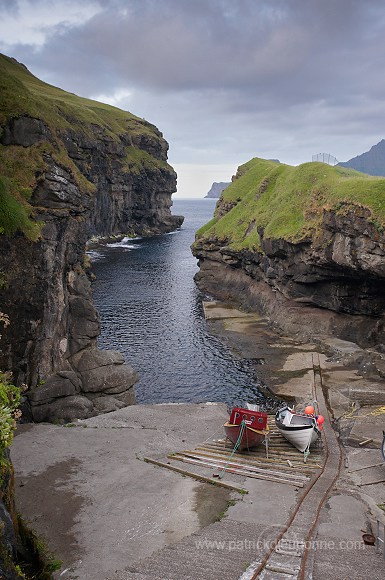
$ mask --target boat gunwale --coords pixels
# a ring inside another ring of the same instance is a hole
[[[266,429],[260,430],[258,430],[248,425],[244,425],[246,429],[258,434],[265,435],[267,435],[269,432],[269,428],[267,425]],[[240,428],[241,426],[241,424],[234,424],[227,422],[225,422],[223,426],[224,426],[224,428],[228,427]]]
[[[313,429],[318,433],[320,432],[316,425],[315,424],[301,425],[295,425],[295,426],[288,424],[290,425],[284,425],[276,420],[276,425],[278,429],[288,431],[296,431],[309,429]]]

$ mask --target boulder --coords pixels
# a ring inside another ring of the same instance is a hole
[[[71,320],[70,321],[70,336],[74,338],[94,338],[98,335],[100,330],[99,323],[99,318],[91,300],[80,295],[69,295],[69,308]]]
[[[135,392],[134,388],[130,388],[130,389],[124,392],[115,394],[114,398],[124,403],[124,406],[134,405],[136,403]]]
[[[75,372],[67,371],[63,371],[51,376],[45,383],[38,386],[27,394],[31,405],[40,405],[50,403],[59,398],[75,395],[80,392],[80,381]]]
[[[111,350],[86,349],[73,358],[73,364],[79,372],[89,371],[100,367],[112,365],[122,365],[125,361],[123,355],[119,351]]]
[[[82,390],[84,393],[91,392],[103,392],[106,394],[111,394],[122,393],[130,389],[138,380],[138,374],[130,366],[121,364],[119,365],[113,365],[101,366],[88,371],[84,371],[81,373],[82,379]]]
[[[35,405],[32,406],[32,412],[33,420],[37,422],[58,420],[68,422],[80,418],[87,418],[95,414],[93,402],[85,396],[76,395],[59,398],[49,404]]]
[[[107,413],[115,411],[122,408],[126,406],[126,404],[114,397],[108,395],[106,396],[98,397],[93,399],[93,403],[97,411],[101,413]]]

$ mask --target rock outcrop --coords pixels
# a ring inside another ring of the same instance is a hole
[[[231,182],[214,182],[211,187],[209,191],[206,195],[205,198],[211,198],[218,199],[223,191]]]
[[[0,577],[9,580],[19,580],[22,576],[18,574],[14,561],[17,554],[20,543],[18,540],[18,529],[17,516],[14,495],[14,471],[9,459],[9,452],[7,451],[2,457],[2,461],[0,481]]]
[[[312,338],[318,335],[329,334],[365,345],[374,345],[385,341],[385,297],[383,292],[385,275],[385,240],[383,228],[370,207],[357,203],[339,202],[333,210],[325,197],[319,210],[314,207],[314,195],[308,211],[303,235],[281,236],[267,235],[269,223],[258,223],[258,211],[253,215],[250,207],[263,202],[263,196],[272,195],[271,182],[259,169],[259,177],[255,185],[256,195],[253,202],[248,191],[248,204],[237,192],[233,201],[225,196],[219,200],[216,210],[217,222],[212,229],[199,231],[192,251],[199,260],[200,271],[196,276],[197,285],[203,290],[223,299],[229,299],[267,314],[284,331]],[[317,214],[317,222],[311,223],[311,211]],[[385,179],[379,184],[385,196]],[[252,236],[252,243],[247,243],[248,236]],[[225,227],[220,222],[227,217]],[[286,220],[290,222],[290,215],[286,213]],[[235,211],[237,218],[229,217]]]
[[[339,165],[344,167],[348,167],[367,174],[375,176],[385,176],[385,141],[383,138],[380,142],[373,146],[370,150],[359,155],[345,162],[340,162]]]
[[[0,356],[0,368],[13,370],[15,384],[28,384],[27,396],[32,419],[39,421],[56,419],[66,421],[120,408],[135,401],[133,386],[139,377],[116,351],[98,351],[96,341],[100,331],[98,315],[92,301],[91,276],[85,252],[87,240],[93,236],[160,233],[172,231],[181,225],[183,217],[171,215],[171,195],[176,189],[176,174],[167,163],[167,143],[154,126],[128,113],[65,93],[38,81],[23,66],[0,55],[0,72],[10,83],[17,82],[22,99],[24,90],[29,99],[13,102],[13,110],[0,118],[1,178],[12,207],[18,205],[30,213],[30,220],[40,227],[40,236],[34,241],[20,231],[4,231],[0,238],[0,309],[9,316],[12,324],[3,332]],[[37,85],[53,98],[45,96],[39,116],[33,104]],[[33,90],[29,85],[31,77],[34,81]],[[22,200],[19,191],[27,191]]]

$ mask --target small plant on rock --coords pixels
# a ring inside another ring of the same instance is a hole
[[[11,445],[13,438],[13,432],[16,426],[16,420],[20,418],[22,412],[18,409],[20,402],[20,390],[11,383],[11,373],[0,372],[0,453],[6,448]]]
[[[21,411],[19,410],[20,400],[20,389],[13,385],[11,381],[13,375],[9,372],[4,372],[0,371],[0,463],[2,462],[4,455],[4,450],[11,445],[13,438],[13,433],[16,426],[16,422],[21,416]],[[5,327],[9,325],[9,319],[7,315],[1,312],[0,313],[0,321]]]

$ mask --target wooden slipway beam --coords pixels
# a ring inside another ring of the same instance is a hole
[[[247,494],[249,490],[230,484],[226,483],[216,479],[207,477],[194,473],[160,461],[145,457],[143,459],[145,462],[153,464],[170,470],[203,482],[209,483],[218,486],[223,487],[242,494]]]
[[[190,458],[175,455],[171,458],[188,463],[192,463],[198,465],[211,468],[211,469],[216,468],[227,472],[252,478],[266,480],[278,483],[287,484],[292,485],[296,487],[304,487],[304,483],[298,481],[285,479],[280,477],[270,475],[261,473],[255,473],[247,470],[243,470],[229,466],[217,465],[214,463],[208,463]],[[219,481],[219,485],[224,482]],[[215,478],[214,482],[218,481]]]

